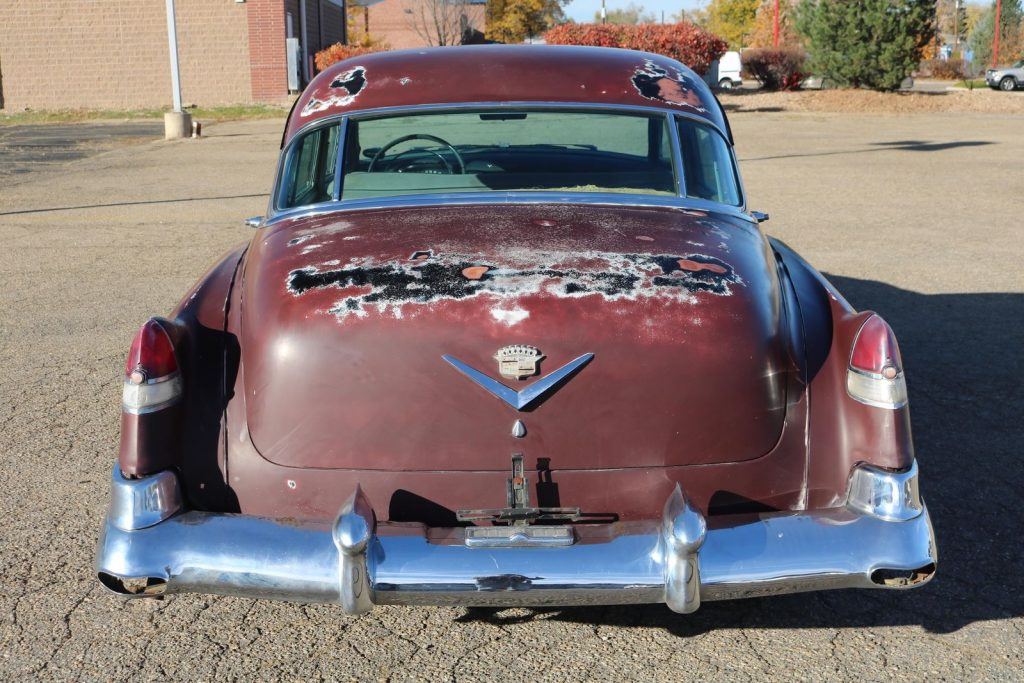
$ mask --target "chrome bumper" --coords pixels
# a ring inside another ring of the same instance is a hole
[[[934,573],[937,557],[931,521],[918,492],[916,463],[907,472],[895,473],[864,466],[853,470],[845,508],[713,519],[710,527],[678,486],[665,505],[662,520],[577,527],[577,542],[564,547],[514,547],[467,547],[463,528],[431,529],[416,525],[378,523],[366,499],[357,488],[333,524],[302,523],[233,514],[218,514],[184,510],[176,475],[169,471],[136,480],[125,480],[114,466],[112,503],[99,544],[96,567],[101,583],[118,593],[142,597],[182,591],[340,604],[350,614],[364,613],[375,604],[504,606],[663,603],[683,614],[697,609],[702,601],[838,588],[908,588],[926,583]]]

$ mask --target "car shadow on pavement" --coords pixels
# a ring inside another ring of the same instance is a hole
[[[189,197],[181,198],[126,201],[109,203],[65,206],[16,210],[0,212],[0,216],[20,215],[88,209],[167,204],[238,199],[245,199],[267,197],[266,193],[205,197]]]
[[[1024,495],[1024,460],[1021,456],[1024,423],[1024,293],[921,294],[874,281],[828,276],[855,308],[879,312],[892,326],[899,340],[908,379],[916,451],[921,469],[921,486],[935,526],[939,555],[937,576],[927,585],[912,591],[846,590],[705,603],[695,615],[677,615],[661,605],[542,609],[470,609],[460,620],[505,623],[543,619],[604,625],[662,628],[681,637],[724,628],[862,628],[917,625],[932,633],[951,633],[975,622],[1024,617],[1024,593],[1019,582],[1024,561]]]
[[[739,161],[743,164],[752,162],[793,158],[839,156],[894,151],[935,152],[964,147],[976,147],[997,144],[991,141],[977,140],[964,140],[948,142],[932,142],[912,140],[910,141],[872,142],[873,148],[846,150],[829,150],[816,152],[784,154],[758,157],[742,157]]]

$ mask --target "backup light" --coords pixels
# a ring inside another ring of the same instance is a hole
[[[873,315],[864,322],[855,339],[847,373],[847,389],[850,396],[858,401],[871,406],[890,409],[902,408],[907,402],[907,391],[900,353],[894,334],[888,324],[879,315]]]
[[[171,339],[158,320],[150,319],[141,328],[133,340],[126,362],[122,401],[123,411],[132,414],[142,414],[156,411],[172,405],[180,399],[182,392],[182,382]]]

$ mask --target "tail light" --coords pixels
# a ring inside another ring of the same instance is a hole
[[[853,345],[847,375],[847,389],[850,396],[856,400],[875,407],[893,409],[899,408],[907,404],[907,392],[900,354],[894,334],[888,324],[879,315],[872,315],[864,323],[858,332]]]
[[[122,404],[124,412],[137,415],[157,411],[172,405],[180,399],[182,394],[182,382],[171,340],[163,326],[155,319],[150,319],[142,327],[133,340],[126,363]]]

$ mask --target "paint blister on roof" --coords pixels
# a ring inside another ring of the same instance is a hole
[[[686,75],[681,70],[667,68],[656,64],[651,60],[646,60],[644,64],[636,69],[631,80],[638,93],[645,98],[662,102],[672,105],[688,107],[697,112],[703,113],[707,111],[699,95],[694,89]]]
[[[330,83],[326,93],[313,92],[300,112],[300,117],[307,117],[312,114],[336,107],[345,107],[351,104],[367,85],[366,72],[365,67],[357,66],[336,76]]]

